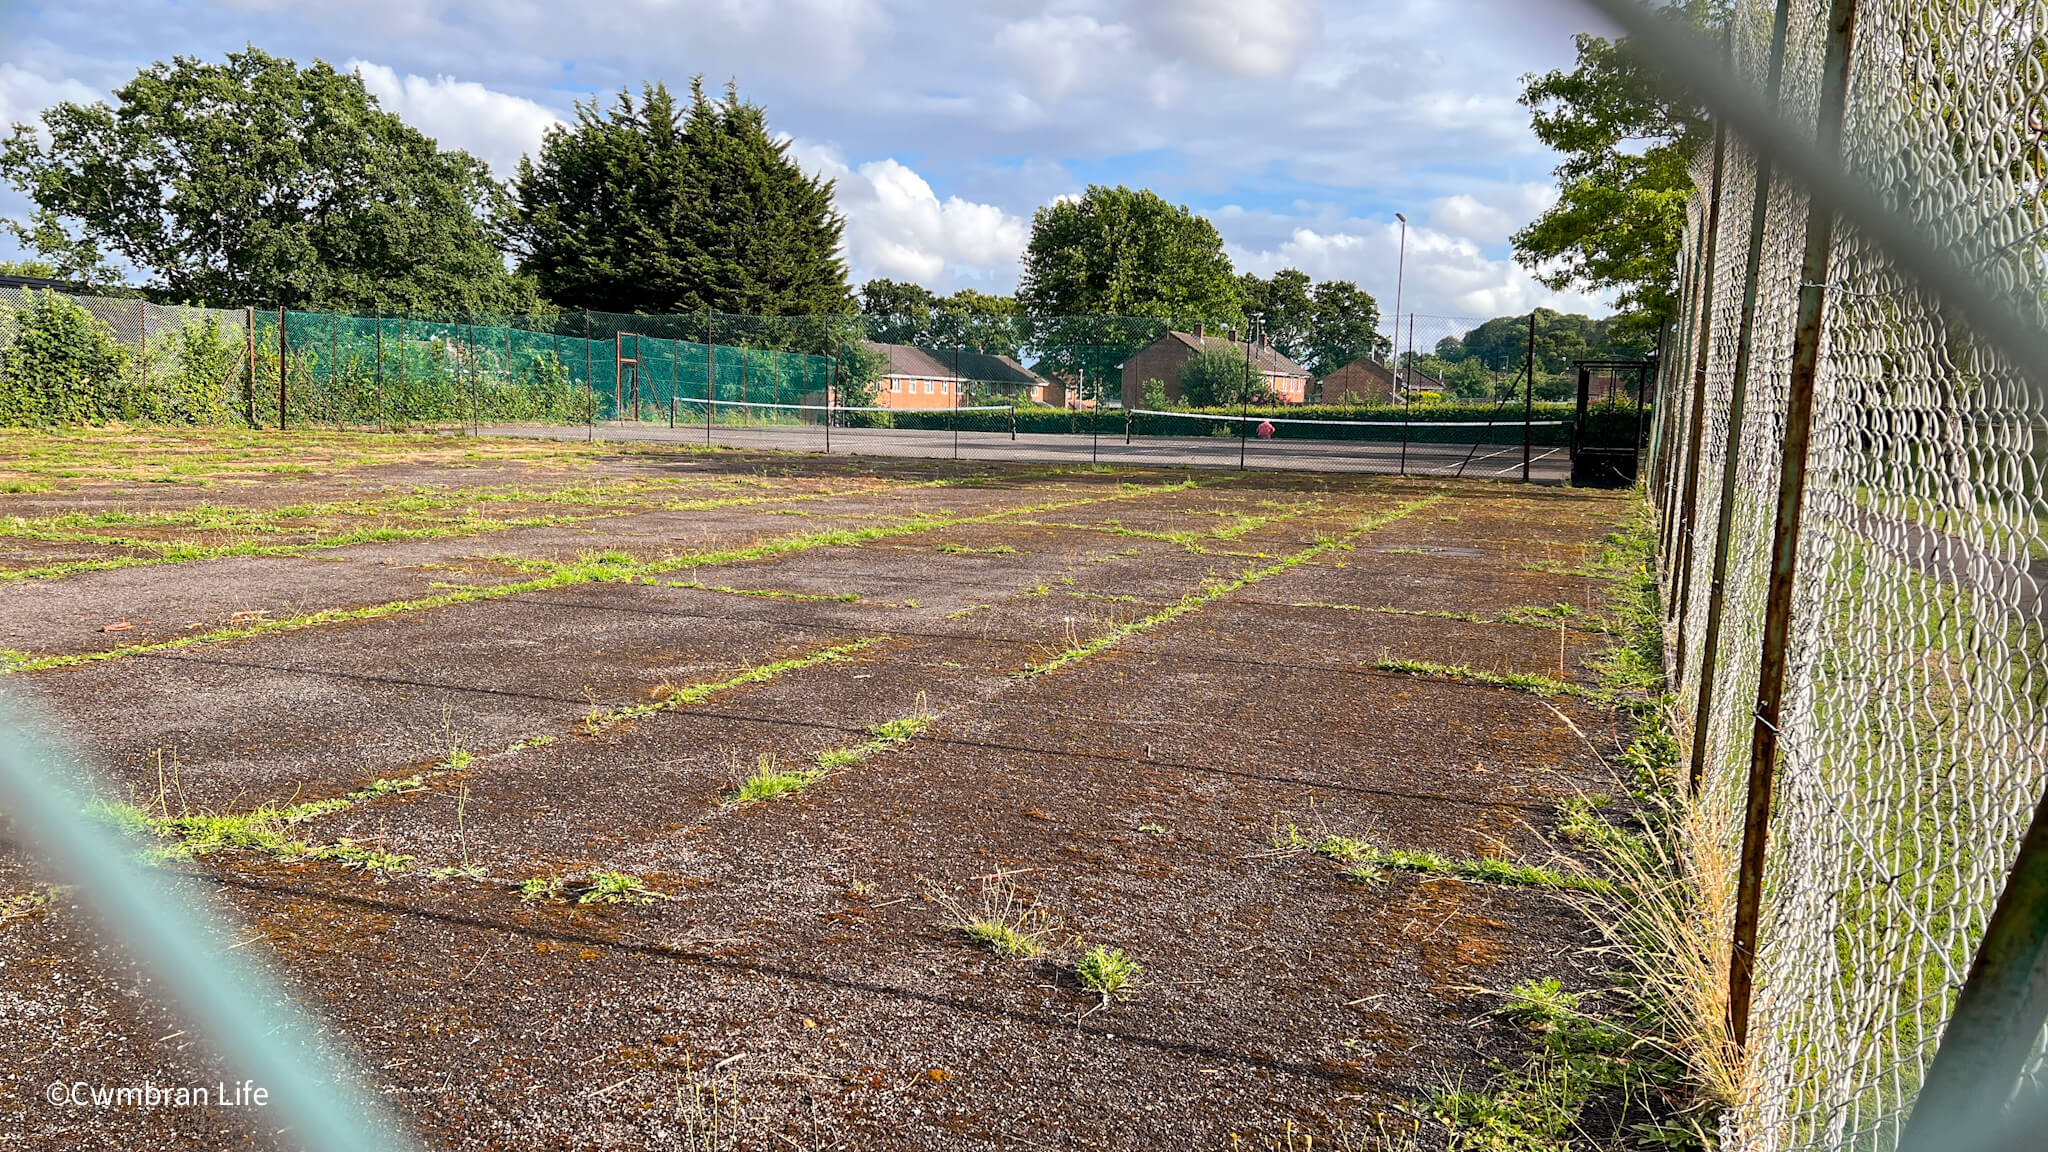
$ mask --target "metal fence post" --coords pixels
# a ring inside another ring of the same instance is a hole
[[[1766,843],[1772,800],[1809,446],[1834,216],[1826,206],[1810,201],[1784,427],[1778,502],[1747,786],[1729,978],[1730,1039],[1739,1051],[1746,1043],[1753,986]],[[1857,0],[1831,0],[1814,147],[1840,154]]]
[[[1709,201],[1700,275],[1700,308],[1697,326],[1697,350],[1693,368],[1693,387],[1681,513],[1675,542],[1674,611],[1677,629],[1673,660],[1675,684],[1682,685],[1686,660],[1685,619],[1690,600],[1693,550],[1705,415],[1707,375],[1710,356],[1719,223],[1725,166],[1726,128],[1717,122]]]
[[[287,359],[286,310],[281,304],[278,310],[279,344],[278,403],[279,428],[282,432],[286,427],[286,365]]]
[[[1698,795],[1703,781],[1718,664],[1718,647],[1726,604],[1727,576],[1732,539],[1735,496],[1743,438],[1747,379],[1751,364],[1761,265],[1773,173],[1768,159],[1755,153],[1754,183],[1738,330],[1728,410],[1728,430],[1724,445],[1707,615],[1698,670],[1698,688],[1693,714],[1688,780],[1689,795]],[[1766,84],[1767,100],[1775,113],[1780,92],[1790,0],[1776,0]]]
[[[245,333],[247,374],[244,400],[247,420],[253,430],[257,425],[254,407],[254,398],[256,363],[255,358],[255,345],[254,310],[252,306],[245,308]]]

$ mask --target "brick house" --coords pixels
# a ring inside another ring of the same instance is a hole
[[[1227,351],[1239,356],[1246,356],[1246,344],[1223,337],[1208,336],[1200,325],[1193,334],[1170,330],[1131,356],[1120,366],[1123,404],[1127,408],[1142,408],[1145,381],[1161,380],[1169,402],[1178,402],[1182,396],[1179,375],[1182,364],[1199,351]],[[1310,373],[1269,344],[1261,342],[1251,346],[1251,361],[1266,387],[1288,404],[1306,404]]]
[[[973,395],[1027,399],[1039,403],[1057,403],[1058,386],[1028,370],[1011,357],[964,350],[925,348],[909,345],[866,342],[864,348],[888,358],[885,374],[877,383],[876,406],[900,409],[946,409],[970,403]]]
[[[1375,405],[1398,403],[1402,397],[1402,385],[1399,375],[1391,368],[1368,355],[1360,357],[1321,379],[1319,397],[1321,403]],[[1416,390],[1447,391],[1443,382],[1417,369],[1409,369]]]

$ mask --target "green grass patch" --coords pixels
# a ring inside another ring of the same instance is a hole
[[[818,767],[785,769],[778,766],[773,757],[763,756],[751,775],[742,781],[727,800],[728,805],[738,806],[773,801],[798,793],[824,777],[829,769]]]
[[[847,660],[857,653],[889,640],[889,636],[875,636],[826,648],[804,656],[751,667],[726,680],[681,686],[664,685],[657,688],[658,699],[611,709],[593,709],[580,726],[586,735],[596,735],[614,726],[663,712],[696,705],[720,693],[748,685],[766,682],[790,672],[826,663]]]
[[[1083,989],[1100,996],[1104,1005],[1114,998],[1128,999],[1133,995],[1135,982],[1142,972],[1142,967],[1120,950],[1097,945],[1090,948],[1075,965],[1075,977]]]
[[[1529,692],[1539,696],[1573,695],[1588,696],[1593,694],[1576,686],[1545,676],[1527,673],[1482,671],[1466,665],[1447,665],[1410,659],[1389,657],[1377,660],[1370,666],[1375,670],[1422,677],[1468,681]]]
[[[1016,553],[1018,549],[1008,545],[999,545],[983,548],[951,543],[945,543],[938,546],[938,551],[951,554],[972,555],[1007,555]]]

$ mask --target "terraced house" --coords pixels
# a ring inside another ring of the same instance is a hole
[[[1261,380],[1285,404],[1307,403],[1310,372],[1268,343],[1261,340],[1248,346],[1242,341],[1207,334],[1203,326],[1198,325],[1194,334],[1171,330],[1129,357],[1121,366],[1122,401],[1126,408],[1142,408],[1145,381],[1158,379],[1164,386],[1168,402],[1178,402],[1182,397],[1180,378],[1181,365],[1200,351],[1224,351],[1247,357]]]
[[[911,345],[868,342],[864,345],[869,351],[888,357],[888,369],[877,390],[876,402],[880,407],[903,409],[940,409],[961,406],[980,400],[1016,399],[1057,406],[1063,403],[1065,389],[1026,368],[1012,357],[962,349],[925,348]]]

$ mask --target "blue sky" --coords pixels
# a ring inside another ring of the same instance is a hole
[[[98,100],[150,62],[180,54],[215,58],[248,42],[289,57],[357,68],[383,104],[444,144],[477,153],[503,175],[575,101],[660,79],[680,88],[696,73],[762,104],[805,166],[837,179],[853,276],[916,279],[938,289],[1011,290],[1033,209],[1096,182],[1144,185],[1213,219],[1240,269],[1267,273],[1284,266],[1358,282],[1393,308],[1400,211],[1409,218],[1403,310],[1481,317],[1545,306],[1604,313],[1602,296],[1544,290],[1511,261],[1507,237],[1551,200],[1554,158],[1535,141],[1515,100],[1521,75],[1570,63],[1572,33],[1597,27],[1593,16],[1565,0],[951,0],[617,0],[580,4],[422,0],[77,0],[63,4],[0,4],[0,121],[29,121],[54,100]],[[20,216],[22,200],[0,190],[0,215]]]

